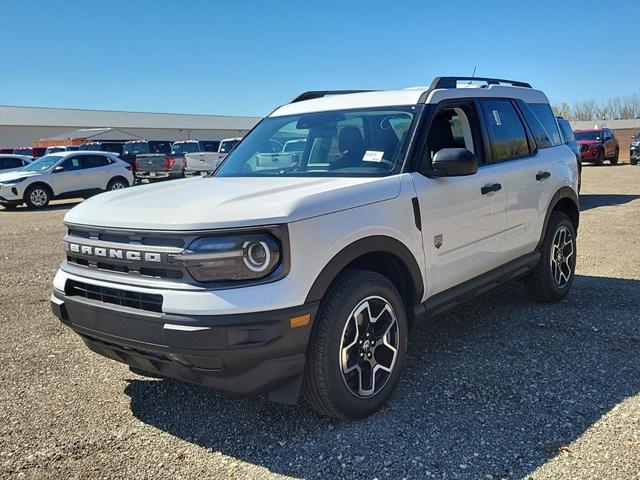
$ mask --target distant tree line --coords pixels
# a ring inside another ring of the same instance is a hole
[[[572,106],[565,102],[561,104],[554,104],[553,109],[556,115],[561,116],[568,120],[580,121],[583,120],[591,120],[595,121],[602,120],[635,119],[640,118],[640,94],[633,94],[625,97],[612,97],[603,102],[598,102],[594,100],[586,100],[574,103]]]

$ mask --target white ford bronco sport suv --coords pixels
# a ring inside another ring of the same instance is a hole
[[[574,280],[578,218],[576,155],[563,143],[546,95],[522,82],[485,78],[440,77],[428,87],[394,91],[307,92],[268,115],[236,147],[215,174],[102,194],[74,207],[66,216],[65,259],[55,278],[51,306],[58,318],[81,336],[91,350],[138,369],[234,392],[267,393],[274,402],[295,403],[302,392],[314,408],[326,415],[350,419],[371,415],[389,399],[401,375],[410,329],[419,317],[436,315],[511,279],[524,278],[535,299],[555,302],[566,295]],[[300,156],[260,156],[271,141],[282,143],[305,139]]]

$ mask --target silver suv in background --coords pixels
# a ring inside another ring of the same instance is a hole
[[[118,158],[115,154],[107,152],[77,151],[69,152],[60,152],[41,157],[21,169],[8,173],[0,174],[0,205],[7,209],[11,209],[25,203],[32,208],[44,208],[49,204],[50,200],[60,198],[85,197],[104,191],[122,189],[134,184],[130,166]]]

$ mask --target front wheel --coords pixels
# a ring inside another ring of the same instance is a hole
[[[35,184],[27,188],[24,199],[28,207],[36,209],[45,208],[49,203],[51,198],[51,194],[48,188],[42,185]]]
[[[631,157],[630,160],[630,164],[633,165],[637,165],[638,161],[637,158],[635,158]]]
[[[616,150],[614,155],[610,160],[611,165],[617,165],[619,160],[619,150]]]
[[[576,232],[573,224],[565,213],[557,211],[552,213],[541,249],[541,257],[538,265],[527,280],[530,292],[536,300],[544,302],[553,302],[562,299],[569,291],[574,281],[576,261]]]
[[[407,322],[404,304],[395,286],[383,275],[371,271],[351,270],[341,275],[327,293],[314,324],[307,354],[304,381],[304,394],[311,406],[321,414],[342,419],[355,419],[365,417],[380,409],[387,401],[395,389],[404,363],[407,341]]]

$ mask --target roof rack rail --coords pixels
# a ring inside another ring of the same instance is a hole
[[[429,89],[429,90],[433,90],[441,88],[444,89],[448,89],[457,88],[457,82],[460,81],[481,81],[485,82],[489,85],[509,84],[512,86],[528,88],[532,88],[531,84],[524,82],[511,80],[485,77],[436,77],[433,81]]]
[[[377,90],[328,90],[324,91],[308,91],[301,94],[289,103],[294,103],[307,100],[319,98],[330,95],[336,95],[358,93],[371,92]]]

